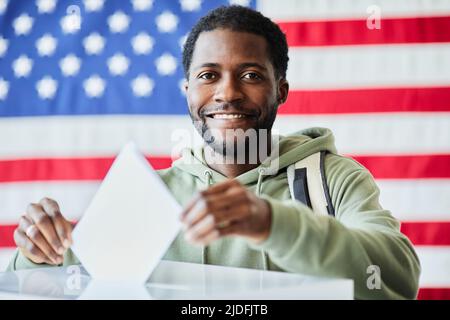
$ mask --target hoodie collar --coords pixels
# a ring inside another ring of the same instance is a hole
[[[261,173],[264,175],[276,175],[278,171],[314,153],[321,151],[327,151],[333,153],[337,153],[334,143],[334,137],[330,129],[315,127],[299,131],[287,136],[273,136],[274,143],[278,143],[278,154],[274,154],[263,162],[257,167],[242,174],[235,178],[244,185],[252,184],[261,179]],[[195,148],[188,148],[183,151],[182,157],[174,162],[173,166],[191,174],[197,177],[204,183],[208,183],[225,181],[227,177],[209,167],[204,158],[204,146],[200,146]],[[274,168],[278,170],[271,170]]]

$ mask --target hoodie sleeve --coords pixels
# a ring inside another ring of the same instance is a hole
[[[327,156],[325,165],[328,185],[337,217],[315,215],[310,208],[295,200],[282,201],[263,195],[272,208],[272,221],[271,232],[268,239],[253,247],[267,252],[273,262],[286,271],[326,277],[350,278],[354,280],[355,298],[360,299],[414,299],[417,293],[420,270],[419,260],[409,240],[399,231],[399,222],[387,211],[379,205],[379,190],[369,172],[353,160],[331,154]],[[373,268],[379,269],[380,286],[374,286]]]
[[[44,264],[37,264],[33,262],[23,255],[18,248],[14,253],[12,258],[10,261],[6,271],[13,271],[25,269],[41,268],[46,267],[52,267],[52,265]],[[64,255],[63,262],[62,266],[74,265],[75,264],[80,264],[79,260],[76,257],[69,248]]]

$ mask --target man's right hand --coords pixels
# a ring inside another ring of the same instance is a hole
[[[71,234],[73,227],[71,223],[63,217],[56,201],[48,198],[44,198],[38,203],[31,203],[28,207],[25,214],[20,219],[18,228],[14,231],[14,239],[17,246],[25,256],[33,262],[39,264],[44,263],[54,265],[60,265],[63,261],[63,254],[70,246],[72,242]]]

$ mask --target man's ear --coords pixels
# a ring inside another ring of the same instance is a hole
[[[289,89],[289,84],[287,80],[283,78],[281,78],[278,82],[278,89],[277,96],[278,102],[279,104],[283,104],[287,100]]]

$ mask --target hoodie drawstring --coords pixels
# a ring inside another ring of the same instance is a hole
[[[206,178],[206,183],[208,187],[212,184],[211,179],[212,181],[212,171],[210,170],[206,170],[204,171],[204,175]]]
[[[259,196],[260,196],[261,192],[261,186],[264,174],[265,174],[265,169],[263,168],[259,168],[258,171],[259,174],[256,187],[256,195]]]
[[[256,187],[256,195],[259,197],[261,194],[262,183],[263,177],[265,173],[265,169],[263,168],[259,168],[258,171],[259,174]],[[263,266],[263,270],[268,270],[268,257],[265,251],[263,250],[261,250],[262,262]]]
[[[205,170],[204,173],[204,177],[205,175],[207,187],[211,186],[212,184],[212,171],[210,170]],[[202,264],[206,264],[207,260],[207,246],[202,246]]]

